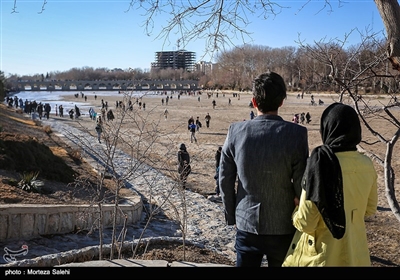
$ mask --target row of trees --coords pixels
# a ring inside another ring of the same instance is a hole
[[[161,69],[144,72],[141,68],[129,69],[115,69],[86,67],[80,68],[75,68],[62,72],[52,72],[30,76],[10,75],[7,79],[9,86],[13,81],[24,80],[33,80],[37,81],[50,80],[173,80],[189,80],[194,79],[199,81],[203,88],[239,90],[250,90],[252,86],[252,81],[258,74],[270,70],[280,73],[284,78],[290,91],[300,91],[304,92],[317,91],[339,91],[337,83],[333,83],[329,77],[332,73],[332,65],[320,57],[328,54],[334,61],[336,70],[344,68],[343,79],[347,80],[352,79],[353,72],[362,67],[368,67],[369,63],[384,56],[386,51],[384,39],[376,39],[378,34],[366,35],[360,34],[361,43],[346,48],[343,41],[316,42],[313,46],[299,44],[299,48],[293,47],[271,48],[267,46],[253,45],[245,45],[236,47],[231,50],[221,52],[216,59],[216,63],[204,73],[200,71],[188,72],[181,69]],[[363,90],[363,93],[396,91],[398,87],[394,71],[387,62],[380,61],[379,65],[374,65],[374,71],[385,74],[385,78],[363,79],[357,85],[357,90]]]

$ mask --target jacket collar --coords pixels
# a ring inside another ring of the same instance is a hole
[[[283,120],[283,118],[281,116],[277,115],[266,114],[264,115],[259,115],[254,119],[261,120]]]

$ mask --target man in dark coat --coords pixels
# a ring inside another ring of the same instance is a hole
[[[277,113],[286,98],[286,86],[282,77],[274,72],[268,72],[261,75],[254,80],[252,103],[257,112],[257,116],[252,120],[236,122],[230,125],[225,142],[222,148],[220,164],[219,179],[221,197],[224,207],[227,224],[236,226],[236,241],[235,246],[237,257],[236,266],[247,266],[260,267],[265,254],[269,267],[281,267],[296,230],[292,223],[291,216],[295,207],[295,199],[300,197],[302,177],[304,173],[309,152],[306,127],[285,120]]]

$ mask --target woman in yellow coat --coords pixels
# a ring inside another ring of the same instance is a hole
[[[352,107],[339,103],[334,103],[326,108],[322,115],[320,129],[323,145],[315,148],[309,157],[306,170],[303,179],[303,187],[300,200],[292,216],[293,224],[297,230],[282,266],[371,266],[365,226],[364,217],[375,213],[377,208],[377,175],[371,159],[357,151],[356,145],[361,142],[361,128],[358,116]]]

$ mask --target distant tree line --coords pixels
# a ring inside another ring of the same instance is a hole
[[[367,39],[361,44],[345,48],[337,42],[317,43],[313,46],[309,46],[273,48],[257,45],[247,45],[239,46],[227,51],[220,52],[216,58],[216,63],[212,64],[212,68],[204,72],[199,71],[189,72],[182,69],[152,69],[146,72],[139,68],[121,69],[95,68],[89,67],[75,68],[62,72],[49,72],[45,74],[38,74],[31,76],[21,76],[14,74],[8,76],[5,83],[20,80],[46,81],[51,80],[61,81],[66,80],[189,80],[193,79],[198,80],[200,85],[204,88],[212,89],[243,90],[251,90],[253,80],[258,74],[270,70],[280,73],[284,77],[289,91],[299,91],[303,93],[319,91],[337,91],[339,87],[328,78],[332,73],[331,64],[314,56],[317,49],[329,51],[330,55],[335,58],[335,65],[348,65],[342,69],[351,69],[360,65],[367,65],[377,57],[381,56],[386,52],[384,40],[377,42],[375,36],[372,36],[373,43],[369,44]],[[382,79],[368,79],[359,84],[359,89],[367,93],[397,88],[393,78],[389,81]],[[384,63],[379,66],[388,74],[393,70]],[[351,79],[353,73],[350,71],[341,77]]]

